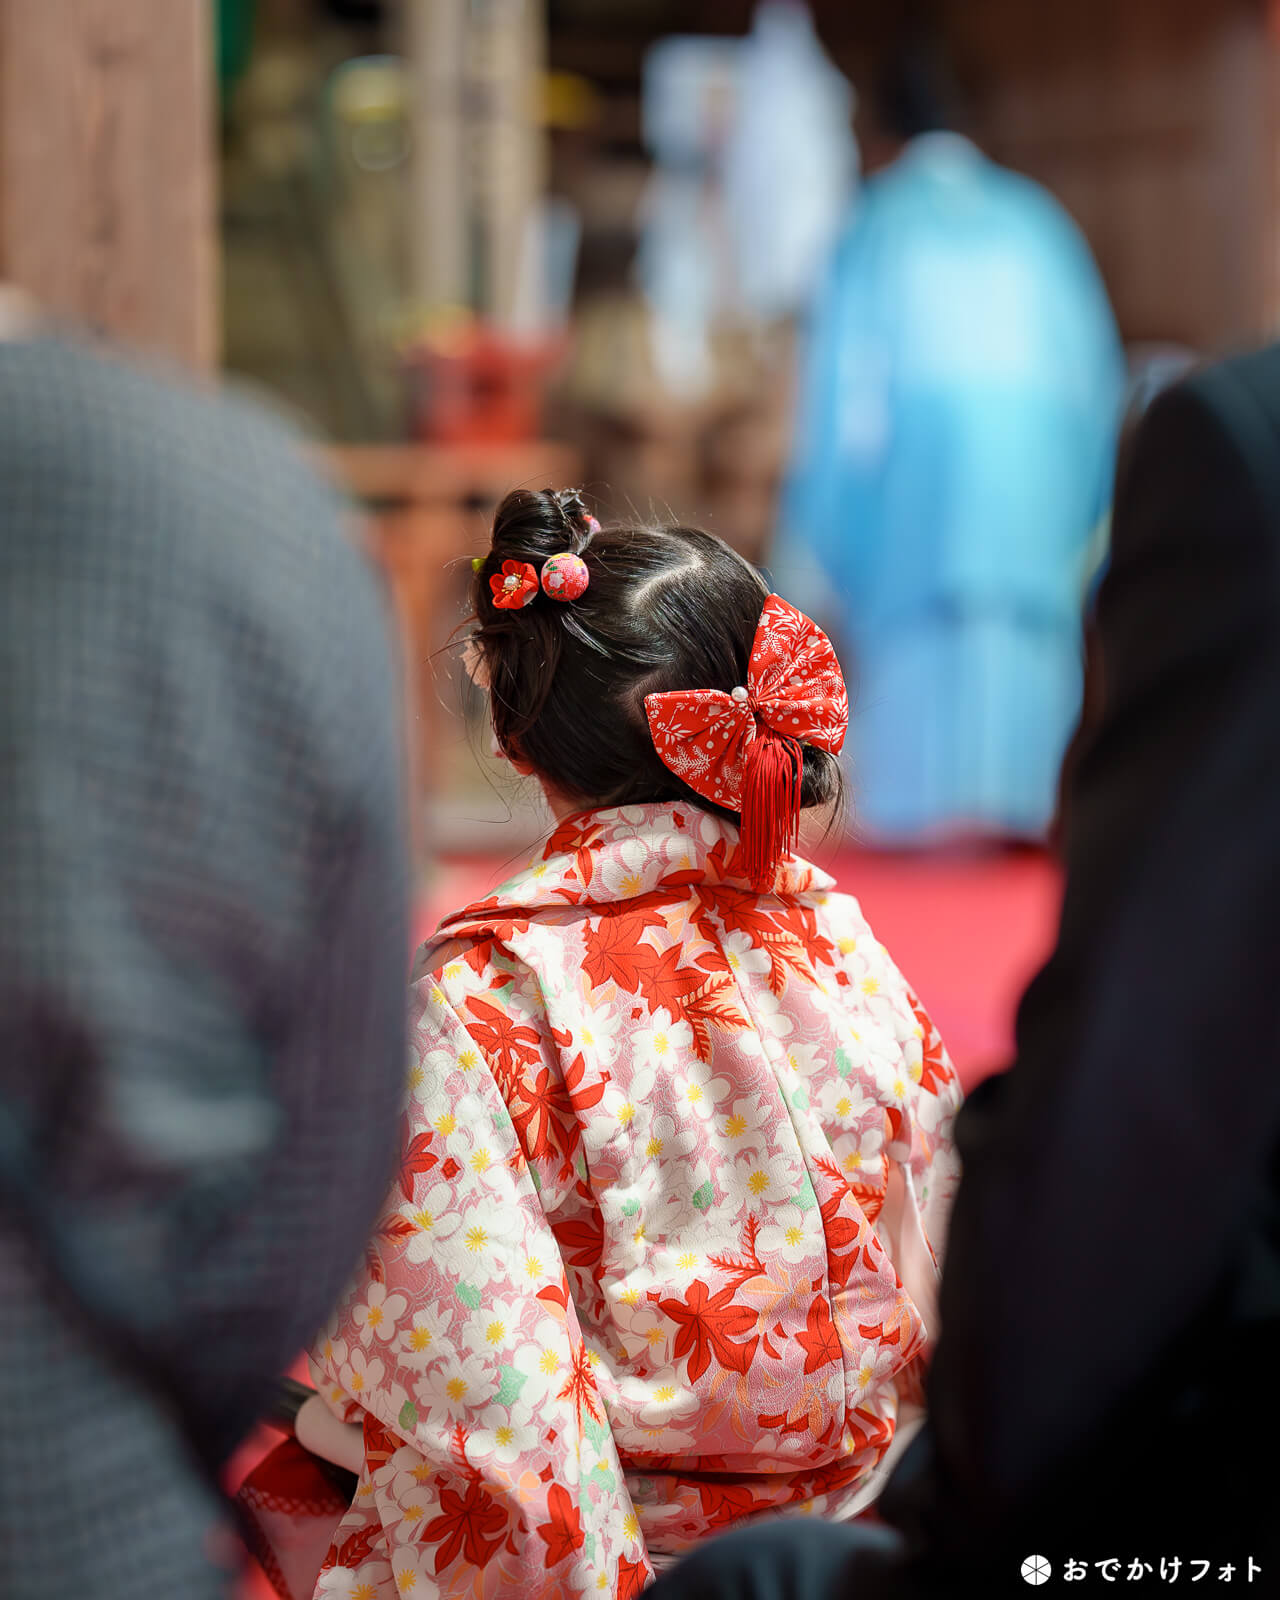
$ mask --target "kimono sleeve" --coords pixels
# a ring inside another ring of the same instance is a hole
[[[877,1229],[894,1261],[899,1277],[922,1315],[930,1345],[936,1340],[939,1330],[938,1290],[952,1203],[960,1172],[954,1146],[953,1123],[962,1098],[957,1076],[935,1025],[910,987],[890,963],[890,970],[900,986],[899,1017],[904,1111],[897,1126],[890,1117],[888,1186]]]
[[[953,1198],[960,1177],[952,1127],[963,1098],[957,1075],[938,1031],[915,992],[867,926],[854,902],[834,908],[846,976],[862,996],[868,1013],[892,1042],[889,1070],[881,1085],[886,1114],[886,1192],[876,1229],[904,1285],[921,1314],[931,1343],[938,1333],[938,1286]]]
[[[489,992],[482,1040],[472,1033],[433,979],[425,977],[413,987],[411,1069],[401,1173],[369,1261],[317,1355],[334,1399],[356,1400],[364,1413],[365,1463],[352,1512],[338,1533],[334,1554],[376,1595],[559,1597],[638,1594],[651,1573],[628,1491],[558,1249],[494,1074],[541,1054],[540,1034]]]

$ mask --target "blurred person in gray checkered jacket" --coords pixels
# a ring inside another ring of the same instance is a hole
[[[396,680],[378,582],[344,530],[342,507],[307,467],[287,430],[251,405],[180,386],[40,331],[0,340],[0,1592],[9,1600],[197,1600],[229,1594],[236,1559],[218,1478],[281,1372],[319,1325],[356,1260],[389,1178],[403,1070],[407,920]]]

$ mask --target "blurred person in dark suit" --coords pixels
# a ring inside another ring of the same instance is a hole
[[[655,1589],[655,1600],[1021,1593],[1023,1559],[1045,1557],[1057,1580],[1120,1557],[1123,1581],[1154,1589],[1185,1575],[1274,1586],[1280,1573],[1278,1484],[1280,1305],[1280,736],[1280,346],[1202,371],[1157,398],[1139,430],[1117,503],[1111,561],[1098,606],[1107,689],[1101,721],[1072,778],[1065,898],[1057,947],[1020,1005],[1015,1067],[979,1086],[956,1121],[964,1172],[953,1215],[941,1301],[942,1331],[928,1387],[930,1417],[878,1502],[887,1530],[782,1523],[708,1547]]]
[[[1059,775],[1055,818],[1049,832],[1049,846],[1060,855],[1068,826],[1065,801],[1071,789],[1079,757],[1093,737],[1104,703],[1104,684],[1097,618],[1097,598],[1107,566],[1105,544],[1109,542],[1109,516],[1102,526],[1104,541],[1096,573],[1085,596],[1083,615],[1083,679],[1080,718],[1065,753]],[[1131,462],[1142,418],[1160,393],[1193,370],[1200,360],[1190,348],[1171,345],[1139,347],[1132,360],[1127,399],[1116,451],[1115,484],[1119,488]]]
[[[180,386],[24,325],[0,343],[0,1502],[0,1592],[9,1600],[208,1600],[228,1594],[234,1560],[219,1475],[283,1369],[317,1328],[356,1261],[388,1181],[403,1074],[407,920],[396,680],[378,582],[344,531],[341,504],[310,472],[289,432],[253,406]]]

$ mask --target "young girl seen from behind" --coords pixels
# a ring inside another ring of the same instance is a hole
[[[364,1473],[319,1590],[380,1597],[637,1595],[655,1563],[739,1519],[780,1511],[846,1519],[871,1502],[918,1409],[919,1379],[932,1335],[938,1254],[955,1171],[949,1131],[960,1093],[938,1035],[851,900],[791,851],[799,810],[837,802],[848,700],[827,638],[718,539],[690,527],[599,527],[575,494],[518,491],[504,501],[474,582],[473,658],[502,751],[539,780],[559,824],[538,858],[490,897],[450,916],[419,954],[412,997],[413,1049],[401,1172],[377,1240],[315,1357],[331,1405],[364,1425]]]

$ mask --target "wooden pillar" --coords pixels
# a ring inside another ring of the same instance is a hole
[[[120,341],[206,370],[217,355],[212,54],[213,18],[206,0],[0,0],[0,277],[29,291],[48,310]]]
[[[426,312],[445,305],[465,305],[470,297],[468,200],[465,167],[464,110],[468,0],[406,0],[406,47],[412,77],[414,138],[410,238],[415,299],[419,311]]]
[[[1213,84],[1218,96],[1222,180],[1216,191],[1212,226],[1221,229],[1229,242],[1222,255],[1223,343],[1227,348],[1275,336],[1273,264],[1278,216],[1274,184],[1276,120],[1273,101],[1276,85],[1276,42],[1264,12],[1248,1],[1223,10]]]
[[[1264,56],[1265,94],[1264,155],[1267,190],[1265,209],[1264,323],[1267,336],[1273,339],[1280,336],[1280,0],[1267,0]]]
[[[471,72],[477,106],[473,155],[477,215],[483,244],[481,310],[498,326],[510,328],[519,320],[538,320],[535,308],[527,307],[528,287],[525,276],[534,269],[536,211],[544,188],[546,164],[540,98],[546,50],[545,0],[485,0],[473,10],[470,38]]]

